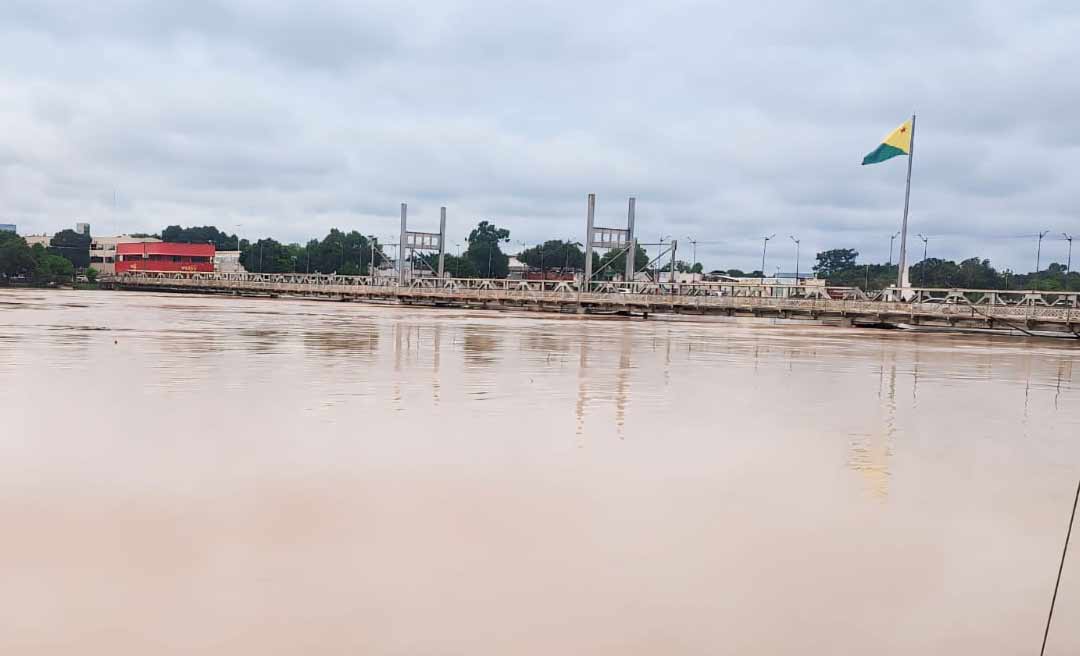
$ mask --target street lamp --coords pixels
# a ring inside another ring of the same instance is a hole
[[[1067,240],[1068,244],[1067,268],[1066,273],[1066,280],[1071,270],[1071,259],[1072,243],[1073,237],[1066,233],[1062,233],[1063,237]],[[1067,288],[1067,282],[1066,285]]]
[[[693,261],[692,264],[691,273],[694,273],[697,263],[696,250],[697,240],[692,239],[691,237],[687,236],[687,241],[691,244],[692,248],[692,257]]]
[[[926,265],[928,242],[929,238],[925,236],[920,233],[916,234],[924,243],[924,253],[922,261],[921,272],[921,282],[924,287],[926,286],[926,277],[927,279]]]
[[[795,243],[796,247],[796,267],[795,274],[796,285],[800,285],[800,248],[801,240],[797,239],[793,236],[789,235],[790,239]]]
[[[764,284],[765,280],[765,262],[767,246],[768,241],[775,237],[775,233],[771,235],[763,237],[763,243],[762,260],[760,272],[761,272],[761,284]]]
[[[892,263],[892,257],[893,253],[894,241],[900,234],[898,230],[895,234],[891,235],[890,240],[890,248],[888,266],[891,267]]]
[[[1036,264],[1035,271],[1036,279],[1038,275],[1040,270],[1041,256],[1041,243],[1046,234],[1050,231],[1049,230],[1045,230],[1038,233],[1037,250]]]

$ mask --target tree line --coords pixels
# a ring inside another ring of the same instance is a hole
[[[274,273],[294,272],[311,273],[334,273],[342,275],[370,275],[373,266],[378,268],[397,255],[397,247],[393,246],[387,251],[377,238],[365,235],[355,230],[347,232],[334,228],[322,239],[313,239],[304,244],[282,242],[266,237],[251,241],[223,232],[214,226],[182,227],[174,224],[161,231],[162,241],[192,243],[213,243],[218,250],[240,250],[240,263],[247,271]],[[509,269],[509,257],[502,249],[502,245],[509,241],[510,231],[483,219],[468,235],[466,252],[460,254],[444,253],[444,270],[454,277],[506,277]],[[412,257],[412,266],[421,269],[437,269],[437,254],[419,253]]]
[[[1047,291],[1080,291],[1080,273],[1068,271],[1066,264],[1052,263],[1044,270],[1020,274],[1007,269],[998,271],[987,258],[971,257],[958,262],[936,258],[928,258],[911,266],[909,272],[909,282],[916,287],[987,289],[1025,289]],[[858,251],[851,249],[830,249],[816,254],[817,263],[813,268],[816,275],[827,280],[830,285],[859,287],[865,290],[879,290],[896,284],[899,265],[888,264],[858,263]]]

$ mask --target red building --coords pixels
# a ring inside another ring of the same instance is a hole
[[[115,269],[118,274],[129,271],[210,272],[214,270],[215,245],[211,244],[156,242],[144,243],[117,243]]]

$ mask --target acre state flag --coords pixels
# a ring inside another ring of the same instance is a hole
[[[865,165],[882,162],[899,155],[909,155],[911,150],[912,120],[909,119],[889,134],[877,148],[865,156],[861,164]]]

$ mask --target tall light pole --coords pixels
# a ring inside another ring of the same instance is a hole
[[[370,246],[370,254],[368,275],[374,280],[377,272],[375,261],[376,251],[376,239],[374,235],[369,235],[368,238]]]
[[[898,231],[894,234],[890,236],[890,248],[888,266],[891,267],[892,263],[892,257],[893,253],[894,241],[900,234],[900,231]]]
[[[790,239],[795,243],[796,247],[796,264],[795,275],[796,285],[800,285],[800,248],[801,240],[797,239],[793,236],[789,235]]]
[[[1062,233],[1063,237],[1067,240],[1068,244],[1067,266],[1066,275],[1066,279],[1071,271],[1071,259],[1072,243],[1073,237],[1066,233]]]
[[[761,272],[761,283],[764,284],[765,280],[765,262],[767,246],[768,241],[775,237],[775,233],[771,235],[763,237],[763,243],[762,260],[760,272]]]
[[[922,261],[921,272],[921,283],[925,288],[927,275],[926,270],[926,266],[928,242],[929,238],[918,232],[918,236],[924,243],[924,253]]]
[[[243,269],[240,264],[241,248],[241,244],[240,229],[243,224],[236,224],[234,226],[237,230],[236,236],[237,244],[237,260],[238,268]]]
[[[659,256],[658,254],[655,270],[655,279],[658,284],[660,281],[660,274],[662,268],[659,261]],[[661,235],[659,239],[660,244],[659,248],[662,252],[665,241],[672,238],[672,235]],[[674,265],[672,262],[671,273],[671,282],[674,282]],[[626,256],[630,257],[629,252]]]
[[[691,273],[693,273],[693,269],[696,268],[697,261],[696,254],[696,247],[697,241],[688,236],[687,239],[692,247],[692,257],[693,261],[692,264]]]
[[[1035,272],[1036,278],[1040,270],[1041,258],[1041,243],[1046,234],[1050,231],[1049,230],[1045,230],[1038,233],[1037,252]]]

